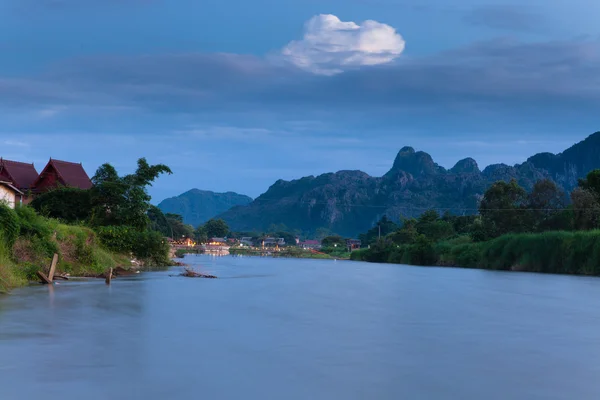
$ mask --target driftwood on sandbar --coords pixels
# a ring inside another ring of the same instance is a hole
[[[216,279],[217,277],[213,275],[204,274],[194,271],[190,269],[186,268],[180,275],[181,276],[195,278],[201,278]]]

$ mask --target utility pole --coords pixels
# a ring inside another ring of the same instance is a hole
[[[379,230],[379,234],[378,238],[380,241],[381,237],[381,225],[379,224],[378,226]]]

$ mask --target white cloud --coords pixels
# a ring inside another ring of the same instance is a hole
[[[24,141],[8,140],[4,140],[2,143],[3,145],[13,147],[28,147],[30,146],[29,143],[23,142]]]
[[[305,25],[304,36],[302,40],[290,42],[282,51],[284,58],[301,68],[317,74],[332,75],[342,72],[346,69],[359,66],[384,64],[392,61],[401,55],[405,48],[405,42],[402,36],[391,26],[372,20],[368,20],[359,25],[354,22],[344,22],[334,15],[319,15],[310,19]]]

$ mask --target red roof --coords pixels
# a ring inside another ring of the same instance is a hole
[[[34,183],[38,178],[38,174],[33,164],[19,162],[7,160],[0,158],[0,176],[4,176],[10,180],[15,186],[21,190],[26,190],[32,188]]]
[[[81,189],[90,189],[93,185],[89,177],[83,168],[82,163],[75,163],[52,159],[51,159],[38,178],[34,186],[37,186],[40,181],[44,178],[46,172],[52,167],[53,167],[61,181],[61,183],[68,187],[73,187]]]

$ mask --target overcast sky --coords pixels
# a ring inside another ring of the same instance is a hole
[[[133,171],[137,157],[168,164],[176,174],[159,180],[151,190],[155,202],[193,188],[220,191],[235,191],[256,197],[278,179],[291,179],[345,169],[359,169],[376,176],[387,172],[398,150],[406,144],[430,153],[439,164],[449,168],[459,159],[472,156],[482,168],[491,163],[516,163],[539,151],[560,151],[600,129],[600,2],[588,0],[532,0],[510,3],[499,0],[79,0],[0,0],[0,157],[34,163],[40,170],[50,157],[83,163],[90,176],[101,163],[112,162],[122,173]]]

